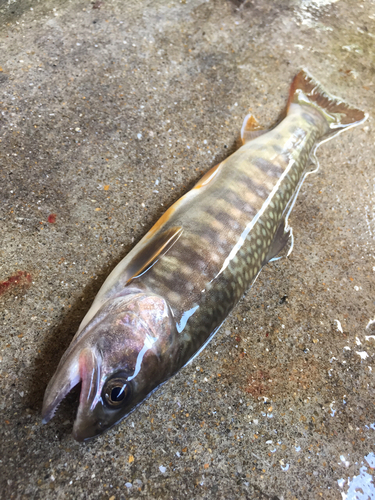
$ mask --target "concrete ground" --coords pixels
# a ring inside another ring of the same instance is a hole
[[[375,0],[107,0],[92,2],[80,0],[1,0],[0,5],[0,232],[0,389],[0,497],[6,499],[204,499],[375,499],[374,473],[375,413],[374,398],[375,312],[375,138]],[[45,387],[107,274],[173,202],[207,170],[234,150],[244,115],[251,110],[262,124],[271,126],[285,106],[291,79],[301,66],[308,68],[329,90],[371,114],[367,122],[319,148],[320,171],[306,180],[290,220],[296,238],[292,256],[268,266],[202,355],[151,396],[126,420],[98,439],[80,445],[71,438],[71,431],[78,402],[78,390],[71,392],[50,424],[41,426],[41,406]]]

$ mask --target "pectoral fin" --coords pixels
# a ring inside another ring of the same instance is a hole
[[[129,277],[127,284],[132,280],[140,276],[155,264],[174,244],[178,240],[182,233],[182,227],[172,227],[161,233],[156,235],[145,245],[144,245],[128,264],[126,272]]]
[[[293,245],[293,234],[291,228],[286,229],[285,219],[283,219],[278,228],[275,234],[274,239],[266,256],[263,262],[263,266],[264,265],[271,261],[277,260],[285,255],[280,255],[280,252],[285,249],[285,252],[282,252],[286,255],[289,255],[292,249]]]
[[[182,234],[183,228],[179,226],[166,229],[163,232],[162,227],[153,234],[147,233],[144,237],[119,264],[115,267],[106,280],[99,291],[90,309],[82,321],[76,336],[77,337],[108,299],[124,291],[131,282],[152,267],[176,242]]]

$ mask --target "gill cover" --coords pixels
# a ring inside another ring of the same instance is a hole
[[[46,390],[42,411],[43,423],[48,422],[53,416],[59,404],[72,388],[81,381],[81,389],[79,406],[73,429],[74,439],[81,441],[95,436],[109,428],[123,418],[154,389],[168,378],[171,365],[166,358],[177,355],[177,350],[173,343],[173,323],[168,306],[164,299],[156,295],[144,293],[138,291],[107,301],[90,322],[74,339],[62,359]]]

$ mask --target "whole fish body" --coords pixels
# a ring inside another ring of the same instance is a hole
[[[367,118],[364,113],[327,94],[311,76],[302,70],[295,78],[291,88],[286,117],[272,130],[261,133],[254,118],[247,115],[241,133],[243,146],[224,161],[209,171],[195,187],[173,205],[113,271],[104,283],[60,363],[46,390],[43,408],[43,421],[47,422],[54,414],[58,405],[72,387],[82,382],[79,408],[73,430],[74,439],[84,440],[101,433],[129,414],[142,400],[192,359],[206,344],[247,289],[252,285],[263,266],[278,255],[284,247],[291,247],[292,232],[286,223],[301,185],[315,156],[316,147],[337,133],[360,123]]]

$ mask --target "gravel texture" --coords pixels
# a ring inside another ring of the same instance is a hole
[[[375,499],[374,473],[375,413],[374,400],[375,310],[375,138],[375,1],[341,0],[147,0],[59,1],[1,0],[0,5],[0,389],[0,497],[6,499],[231,499]],[[321,169],[306,179],[290,220],[296,238],[293,255],[268,266],[203,353],[139,407],[127,420],[95,440],[79,445],[70,435],[78,400],[78,390],[71,392],[49,425],[41,425],[41,405],[46,385],[107,274],[163,213],[167,207],[189,189],[201,175],[235,149],[243,117],[251,110],[263,125],[272,126],[285,105],[291,80],[300,67],[305,67],[331,91],[370,113],[369,121],[323,145],[318,152]]]

